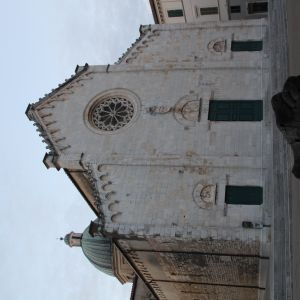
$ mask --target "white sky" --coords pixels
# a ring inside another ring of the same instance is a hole
[[[34,127],[24,114],[27,104],[34,102],[73,74],[77,64],[112,64],[139,36],[139,25],[153,23],[150,7],[147,0],[11,0],[1,2],[0,30],[1,34],[1,106],[2,110],[0,155],[1,159],[0,244],[1,265],[0,270],[0,299],[28,299],[33,300],[50,299],[75,300],[79,299],[124,300],[129,299],[131,285],[121,285],[116,279],[102,274],[92,266],[84,256],[80,248],[69,248],[57,238],[71,231],[82,232],[95,216],[67,177],[63,171],[47,170],[42,162],[46,149]]]

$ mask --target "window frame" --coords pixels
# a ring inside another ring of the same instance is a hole
[[[184,15],[183,9],[179,9],[179,8],[177,9],[168,9],[167,12],[168,18],[178,18],[176,17],[180,18],[185,16]]]
[[[230,185],[226,185],[225,192],[225,203],[228,205],[262,205],[263,203],[263,187],[259,186],[252,186]]]
[[[259,122],[263,120],[263,100],[210,100],[209,102],[208,121],[225,122]]]
[[[268,8],[269,10],[268,3],[267,1],[257,1],[259,2],[254,2],[248,3],[247,8],[247,13],[250,15],[260,14],[264,14],[268,13]],[[259,6],[257,7],[261,6],[259,5],[266,6],[266,10],[261,10],[263,11],[256,10],[255,6]]]
[[[241,12],[241,6],[239,5],[231,5],[230,8],[230,14],[240,14]]]
[[[219,13],[219,7],[217,6],[212,6],[210,7],[201,7],[199,8],[200,14],[201,16],[218,15]]]
[[[261,40],[247,40],[249,41],[241,40],[243,41],[232,40],[231,43],[231,51],[234,52],[255,52],[262,51],[263,49],[263,41]]]

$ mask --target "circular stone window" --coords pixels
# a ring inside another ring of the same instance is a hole
[[[121,91],[117,92],[110,92],[103,95],[91,101],[90,105],[87,108],[86,114],[87,112],[88,127],[97,132],[98,133],[114,133],[122,128],[126,127],[132,122],[136,115],[138,102],[135,95],[130,95],[132,94],[125,90],[121,94]]]

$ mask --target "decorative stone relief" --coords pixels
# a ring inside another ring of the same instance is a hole
[[[146,109],[147,112],[152,115],[160,114],[161,115],[167,114],[172,112],[176,120],[180,123],[185,126],[195,126],[196,122],[200,122],[201,116],[201,109],[202,99],[196,100],[198,98],[195,96],[186,96],[179,100],[179,102],[174,106],[152,106]]]
[[[216,55],[221,55],[227,51],[227,43],[225,39],[219,38],[221,39],[216,39],[209,42],[207,47],[210,52]]]
[[[165,114],[173,111],[174,109],[173,107],[167,106],[152,106],[148,108],[147,107],[147,112],[153,115],[158,114]]]
[[[111,221],[115,223],[117,222],[118,216],[119,216],[123,213],[118,212],[114,214],[111,216]]]
[[[49,112],[49,108],[39,109],[39,114],[37,117],[33,112],[31,116],[31,120],[34,121],[34,126],[36,126],[39,133],[43,140],[42,141],[47,144],[46,148],[50,152],[47,154],[63,153],[67,149],[68,149],[72,146],[65,144],[66,137],[61,136],[61,130],[57,126],[57,121],[53,119],[53,114]]]
[[[201,116],[202,99],[201,98],[197,99],[197,95],[190,95],[182,98],[181,98],[175,106],[174,111],[173,109],[174,114],[174,118],[180,123],[185,126],[195,126],[197,122],[200,122]]]
[[[86,174],[92,190],[93,192],[93,198],[96,200],[91,204],[95,207],[97,207],[98,214],[99,220],[100,225],[103,227],[104,223],[104,216],[102,212],[101,203],[101,199],[99,191],[97,187],[97,181],[95,177],[95,171],[92,164],[88,163],[86,163],[85,166],[86,170]]]
[[[194,189],[193,194],[193,198],[196,204],[201,208],[205,209],[209,209],[213,207],[215,203],[216,193],[216,185],[211,184],[205,185],[201,183],[198,183]]]
[[[200,107],[201,109],[200,101],[194,100],[190,101],[189,101],[183,106],[181,111],[182,115],[183,118],[188,121],[194,121],[192,122],[200,121],[200,112],[201,114]]]
[[[139,100],[137,96],[131,92],[127,90],[123,89],[117,89],[108,91],[93,98],[87,106],[84,115],[85,123],[87,127],[96,133],[101,134],[112,134],[121,130],[128,127],[136,118],[138,114],[139,110]]]
[[[105,165],[100,165],[97,167],[93,164],[87,161],[84,165],[86,169],[86,174],[92,190],[93,191],[94,203],[91,204],[97,208],[100,226],[103,228],[105,221],[105,217],[109,217],[112,222],[117,222],[118,217],[123,213],[118,211],[119,207],[119,201],[115,199],[116,192],[112,188],[112,181],[109,180],[109,174],[107,169]]]
[[[102,203],[108,210],[108,212],[107,212],[110,217],[111,221],[115,223],[118,221],[118,217],[122,214],[119,210],[119,205],[120,201],[115,199],[116,197],[116,191],[113,190],[112,186],[113,182],[109,179],[109,175],[107,166],[105,165],[99,165],[97,168],[97,172],[99,195],[102,201]]]
[[[120,97],[108,97],[108,98],[98,102],[92,109],[90,116],[90,121],[92,125],[99,129],[103,131],[115,131],[127,125],[131,120],[134,114],[134,107],[132,103],[127,99],[119,96]]]

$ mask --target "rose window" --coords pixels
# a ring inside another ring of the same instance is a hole
[[[134,115],[135,111],[133,103],[126,98],[117,96],[113,96],[100,101],[95,104],[92,108],[90,114],[90,123],[95,127],[103,131],[115,131],[125,126],[130,122]]]

